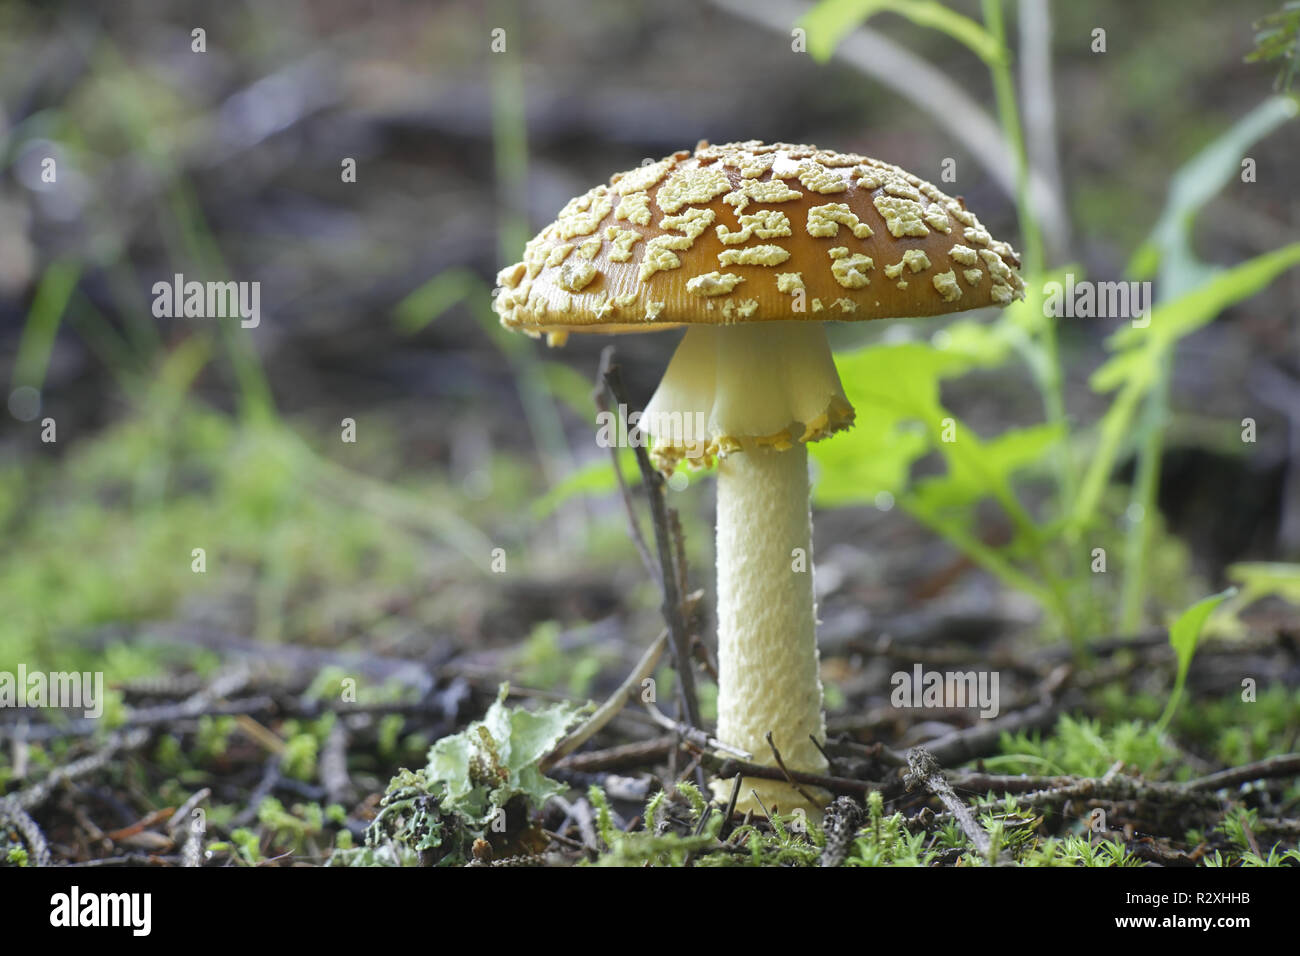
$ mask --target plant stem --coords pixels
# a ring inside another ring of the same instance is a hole
[[[1146,594],[1150,545],[1153,539],[1152,530],[1156,514],[1163,442],[1168,413],[1169,391],[1169,363],[1165,361],[1146,401],[1135,479],[1130,499],[1130,526],[1126,540],[1124,579],[1118,624],[1120,633],[1134,633],[1141,624]]]
[[[1054,456],[1058,511],[1064,516],[1073,505],[1077,493],[1064,395],[1064,383],[1058,347],[1055,318],[1043,313],[1041,279],[1044,266],[1042,235],[1034,212],[1029,186],[1029,172],[1023,132],[1011,69],[1001,0],[982,0],[982,12],[986,28],[1003,51],[1003,56],[990,67],[1000,122],[1016,167],[1016,202],[1023,243],[1023,272],[1028,277],[1026,305],[1041,319],[1039,342],[1045,361],[1031,364],[1042,397],[1047,421],[1061,429],[1062,439]],[[1081,556],[1077,543],[1077,532],[1072,524],[1066,526],[1067,559],[1071,574],[1070,592],[1078,591],[1080,583]],[[1066,621],[1072,640],[1081,635],[1074,633],[1073,612],[1066,610]],[[1065,599],[1067,609],[1071,602],[1068,594]]]

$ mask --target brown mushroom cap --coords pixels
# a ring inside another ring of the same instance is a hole
[[[495,308],[505,326],[531,333],[646,331],[677,326],[800,319],[853,320],[934,315],[1005,303],[1024,296],[1018,256],[1007,243],[994,240],[962,203],[903,169],[868,157],[797,145],[748,142],[713,146],[701,141],[694,153],[684,151],[625,173],[575,199],[527,245],[523,261],[500,271]]]

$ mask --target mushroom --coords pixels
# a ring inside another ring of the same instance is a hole
[[[1008,244],[993,239],[963,203],[901,168],[863,156],[798,145],[750,142],[698,146],[621,174],[573,200],[525,248],[523,260],[501,271],[494,305],[504,326],[561,345],[570,332],[634,332],[683,327],[687,329],[643,418],[657,468],[667,474],[682,463],[717,464],[718,739],[752,753],[757,763],[776,765],[767,733],[789,770],[817,773],[827,769],[819,744],[825,737],[812,574],[810,491],[806,444],[851,426],[854,416],[835,369],[823,322],[935,315],[1006,303],[1024,296],[1018,257]],[[737,807],[817,813],[826,793],[777,780],[746,778]],[[715,796],[729,796],[731,782],[715,780]]]

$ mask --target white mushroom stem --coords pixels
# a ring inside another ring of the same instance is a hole
[[[718,740],[752,753],[754,762],[776,766],[766,735],[770,732],[788,770],[823,773],[827,762],[811,739],[825,740],[816,638],[808,465],[806,443],[849,425],[853,414],[841,387],[822,322],[782,320],[720,328],[694,326],[686,333],[642,421],[655,440],[655,457],[667,469],[680,458],[719,454],[717,494]],[[816,811],[825,794],[806,786],[803,793],[783,781],[750,778],[743,781],[739,809],[760,809],[751,789],[768,809]],[[715,795],[727,800],[733,782],[719,779],[712,784]]]
[[[786,451],[762,448],[731,455],[719,461],[717,487],[717,594],[719,686],[717,738],[753,753],[755,762],[772,766],[775,762],[765,735],[770,731],[787,769],[823,773],[827,762],[810,738],[825,741],[825,732],[814,604],[807,450],[800,442]],[[755,790],[767,808],[816,810],[788,783],[751,778],[743,781],[740,809],[756,807],[750,791]],[[730,794],[731,780],[714,782],[715,794],[724,798]]]

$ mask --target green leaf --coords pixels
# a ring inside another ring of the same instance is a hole
[[[810,451],[821,468],[814,492],[816,502],[828,506],[857,504],[872,500],[883,490],[897,495],[906,486],[910,465],[932,447],[928,433],[946,414],[939,402],[939,379],[948,374],[958,374],[971,364],[970,356],[938,350],[920,342],[897,345],[871,346],[837,356],[836,363],[848,398],[857,413],[853,429],[813,445]]]
[[[1002,481],[1013,456],[1025,454],[1020,442],[1051,444],[1045,431],[1032,429],[986,444],[957,422],[962,449],[938,440],[942,421],[953,416],[940,403],[941,380],[981,367],[993,367],[1005,362],[1018,327],[1011,321],[986,324],[962,319],[942,331],[943,349],[920,343],[871,346],[838,356],[836,360],[845,391],[857,414],[852,430],[812,446],[812,455],[822,467],[815,490],[815,500],[826,507],[872,501],[880,491],[900,495],[906,488],[911,465],[933,448],[948,456],[953,487],[976,487],[989,494],[989,474]],[[933,493],[939,495],[940,485],[933,484]]]
[[[818,62],[827,62],[847,34],[873,16],[885,12],[901,15],[919,26],[944,32],[966,46],[987,63],[994,64],[1002,62],[1005,54],[997,40],[977,22],[933,0],[823,0],[800,21],[808,35],[809,51]]]
[[[445,271],[419,286],[394,306],[395,321],[400,330],[409,334],[419,331],[453,307],[484,288],[484,284],[479,277],[468,269],[458,268]]]
[[[599,459],[579,468],[564,478],[535,502],[532,508],[533,515],[539,519],[547,517],[565,502],[576,496],[597,497],[613,493],[618,489],[617,478],[609,459]],[[640,473],[633,448],[619,448],[619,467],[626,482],[635,483],[640,480]]]
[[[1274,596],[1293,604],[1300,605],[1300,564],[1257,562],[1244,562],[1231,565],[1227,570],[1228,577],[1240,585],[1241,607],[1262,598]]]
[[[1203,149],[1177,171],[1172,180],[1166,205],[1149,238],[1129,262],[1128,273],[1131,278],[1148,278],[1160,267],[1163,296],[1180,295],[1201,282],[1209,268],[1198,259],[1191,246],[1192,232],[1198,213],[1211,198],[1241,174],[1241,159],[1252,145],[1300,113],[1300,105],[1290,96],[1274,96],[1266,100]]]
[[[22,335],[12,368],[10,389],[25,386],[40,390],[43,386],[55,339],[70,298],[78,283],[82,269],[80,264],[65,259],[53,263],[47,268],[38,286],[24,326]]]
[[[547,389],[581,418],[588,421],[592,419],[596,410],[592,394],[593,389],[592,382],[571,367],[558,361],[546,360],[537,360],[541,375]]]
[[[1146,326],[1124,325],[1108,338],[1107,345],[1114,351],[1143,346],[1154,352],[1168,347],[1212,321],[1223,310],[1254,295],[1269,285],[1279,274],[1300,263],[1300,241],[1251,259],[1238,265],[1221,271],[1173,300],[1164,302],[1153,309]],[[1105,364],[1092,377],[1105,376]]]
[[[1118,456],[1133,433],[1132,426],[1138,407],[1165,365],[1178,341],[1212,321],[1221,311],[1258,293],[1286,270],[1300,263],[1300,243],[1295,243],[1222,271],[1191,291],[1154,308],[1145,327],[1126,326],[1111,335],[1106,344],[1116,353],[1093,372],[1089,384],[1096,393],[1120,390],[1098,425],[1098,441],[1076,499],[1072,520],[1079,528],[1090,523]]]
[[[940,477],[928,478],[917,482],[914,501],[934,517],[960,509],[966,509],[983,498],[996,497],[1000,489],[1008,485],[1013,474],[1040,461],[1049,449],[1065,436],[1064,426],[1056,424],[1041,424],[1022,429],[1010,430],[985,443],[970,434],[963,435],[960,440],[972,444],[965,455],[951,458],[948,473]]]
[[[1183,612],[1170,626],[1170,643],[1177,656],[1177,675],[1174,689],[1157,726],[1162,731],[1168,724],[1176,710],[1182,695],[1188,671],[1204,627],[1211,614],[1225,601],[1237,594],[1237,588],[1230,588],[1224,591],[1201,600]]]

